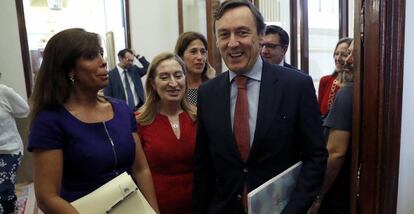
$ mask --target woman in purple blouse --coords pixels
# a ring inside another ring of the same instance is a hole
[[[31,114],[32,119],[28,150],[33,152],[36,196],[40,209],[47,213],[78,213],[69,203],[91,192],[120,174],[126,171],[133,177],[141,191],[154,209],[158,209],[150,171],[139,140],[135,130],[136,125],[133,113],[124,102],[114,99],[102,97],[97,93],[108,84],[107,62],[103,59],[99,35],[80,29],[69,29],[58,33],[50,39],[44,51],[44,57],[31,98],[32,109]]]

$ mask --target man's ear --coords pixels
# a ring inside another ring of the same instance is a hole
[[[285,55],[288,49],[288,45],[285,45],[283,49],[284,51],[284,53]]]

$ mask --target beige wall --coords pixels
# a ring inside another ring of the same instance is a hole
[[[403,99],[401,133],[400,164],[399,185],[397,209],[397,214],[403,214],[414,213],[414,186],[412,182],[414,181],[414,172],[413,168],[414,158],[414,134],[413,130],[414,124],[414,97],[412,84],[414,81],[414,74],[413,70],[414,64],[414,45],[413,41],[414,35],[414,26],[410,24],[413,19],[414,21],[414,1],[408,0],[406,2],[406,20],[405,25],[404,72]]]
[[[130,0],[130,13],[131,41],[132,48],[136,50],[140,54],[145,56],[150,62],[154,56],[161,52],[169,51],[173,51],[176,40],[179,34],[178,25],[178,12],[177,1],[165,0],[153,0],[149,1],[145,0]]]
[[[16,10],[15,1],[6,0],[8,1],[0,1],[0,6],[1,10],[0,15],[0,30],[2,28],[0,40],[0,71],[3,73],[0,82],[11,87],[25,99],[27,96],[25,86],[24,74],[21,53]],[[30,153],[25,151],[21,166],[18,173],[17,180],[19,182],[32,180],[32,157]],[[27,145],[28,125],[28,119],[18,119],[16,120],[23,142]]]
[[[26,93],[22,60],[20,47],[18,27],[17,22],[17,18],[15,1],[7,0],[5,1],[0,1],[0,6],[1,10],[0,15],[0,27],[1,31],[0,48],[0,72],[2,72],[2,77],[0,82],[13,88],[18,92],[21,96],[26,97]]]

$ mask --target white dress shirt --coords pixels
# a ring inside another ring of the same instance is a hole
[[[132,80],[131,76],[127,73],[128,80],[132,93],[132,94],[134,98],[134,106],[137,106],[139,102],[139,99],[137,94],[135,90],[135,86],[133,81]],[[125,81],[126,81],[124,77],[125,77],[124,74],[125,70],[118,65],[117,64],[118,71],[121,78],[122,83],[126,100],[128,102],[129,102],[125,86]]]
[[[259,98],[260,87],[262,72],[263,62],[260,56],[252,68],[252,69],[244,73],[243,75],[248,77],[247,84],[248,107],[249,111],[249,118],[248,116],[249,124],[249,130],[250,134],[249,138],[250,146],[252,146],[256,126]],[[234,123],[235,105],[237,98],[237,92],[238,90],[234,80],[237,74],[235,72],[229,71],[229,80],[231,85],[230,100],[230,107],[231,121],[232,129],[234,129]]]

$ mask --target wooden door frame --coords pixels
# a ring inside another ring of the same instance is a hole
[[[405,7],[405,0],[396,0],[392,1],[382,0],[355,0],[355,18],[361,22],[355,22],[356,70],[354,88],[354,112],[359,112],[353,115],[353,146],[358,147],[359,151],[357,155],[359,160],[358,168],[360,168],[359,177],[359,201],[352,208],[352,213],[382,213],[386,214],[396,213],[397,207],[400,147],[403,77],[404,53]],[[357,180],[358,173],[353,171],[354,181]],[[361,7],[364,12],[364,16],[360,15]],[[360,27],[359,23],[363,23],[362,32]]]
[[[16,9],[18,25],[19,33],[19,37],[21,50],[22,58],[24,73],[25,85],[27,97],[31,97],[30,96],[32,92],[32,84],[33,86],[32,78],[32,74],[30,60],[30,56],[28,44],[27,33],[25,21],[23,2],[23,0],[15,0]]]

